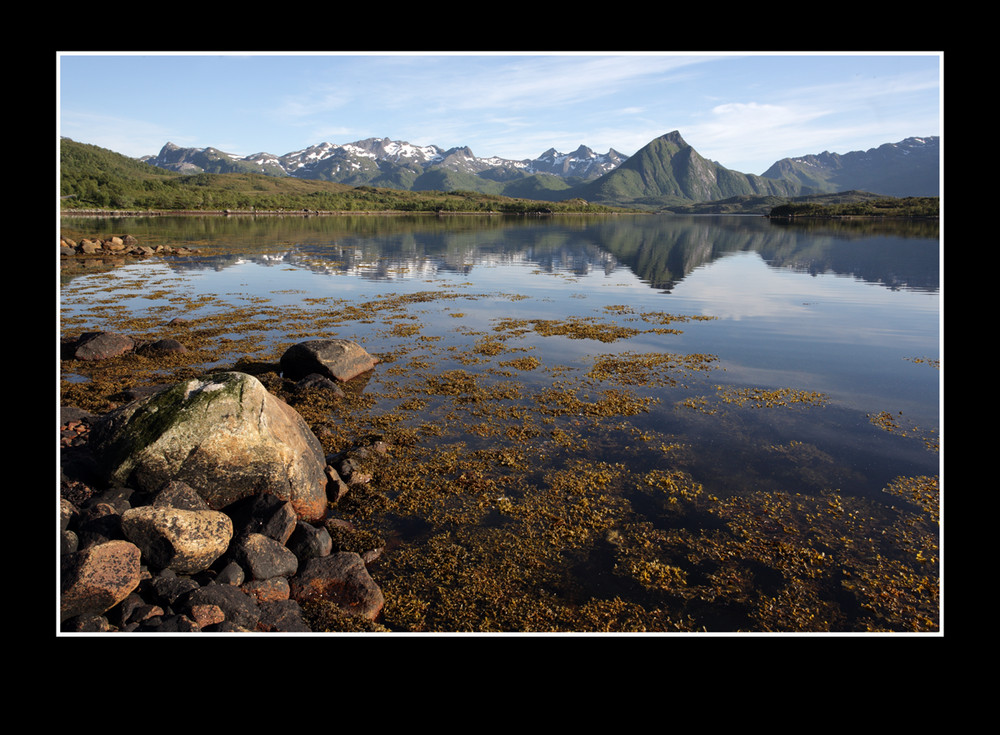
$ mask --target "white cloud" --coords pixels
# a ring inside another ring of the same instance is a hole
[[[104,115],[93,113],[64,112],[60,120],[59,135],[70,138],[76,141],[109,149],[124,155],[138,158],[144,155],[156,154],[168,140],[180,146],[199,145],[197,141],[177,135],[177,131],[169,131],[161,125],[145,121],[126,118],[119,115]]]

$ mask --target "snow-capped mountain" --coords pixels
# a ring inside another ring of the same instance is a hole
[[[417,191],[471,191],[536,200],[557,201],[575,197],[596,202],[641,202],[663,196],[709,202],[736,196],[792,196],[856,190],[891,196],[938,196],[940,140],[937,136],[905,139],[865,151],[815,154],[780,160],[759,177],[731,171],[698,155],[675,131],[656,139],[630,157],[611,149],[603,156],[582,145],[569,155],[550,148],[532,161],[476,157],[468,146],[444,149],[434,145],[420,146],[384,138],[370,138],[347,144],[323,143],[279,156],[264,152],[246,156],[232,155],[214,148],[192,149],[167,143],[156,156],[142,158],[147,163],[184,174],[251,172],[333,182],[355,187],[368,186]]]
[[[616,168],[628,157],[611,149],[603,156],[582,145],[570,155],[551,148],[533,160],[514,160],[495,157],[477,158],[468,147],[443,149],[435,145],[420,146],[387,138],[369,138],[346,144],[323,143],[279,156],[263,152],[241,157],[211,148],[181,148],[168,142],[157,155],[144,157],[140,160],[165,169],[186,173],[210,172],[221,173],[254,171],[267,174],[357,183],[366,178],[398,178],[407,174],[413,178],[433,168],[464,174],[482,175],[495,181],[539,174],[549,174],[563,178],[593,179]]]

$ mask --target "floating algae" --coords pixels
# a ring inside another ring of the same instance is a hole
[[[158,315],[133,318],[108,302],[63,324],[64,329],[111,328],[144,338],[175,336],[190,350],[158,361],[131,354],[93,365],[64,364],[64,371],[87,375],[87,384],[63,382],[63,401],[102,411],[121,401],[125,388],[182,379],[229,365],[253,374],[306,418],[327,452],[341,451],[376,435],[392,449],[365,460],[371,482],[354,487],[330,512],[352,523],[357,532],[339,542],[354,550],[385,543],[387,550],[369,569],[387,598],[378,631],[934,631],[939,613],[937,478],[899,477],[886,486],[884,502],[849,495],[832,486],[808,495],[767,486],[740,493],[709,492],[689,467],[698,450],[677,437],[674,426],[644,421],[667,394],[725,432],[730,428],[715,411],[827,406],[828,395],[790,388],[717,387],[714,394],[684,384],[725,366],[715,355],[591,350],[581,364],[558,365],[559,352],[525,351],[530,337],[588,340],[604,345],[654,333],[669,335],[692,318],[613,305],[604,311],[616,321],[587,317],[556,319],[492,317],[492,330],[484,333],[472,320],[479,302],[498,295],[438,290],[355,299],[309,298],[288,306],[254,299],[190,296],[182,282],[156,284],[157,296],[191,318],[171,327]],[[365,384],[346,384],[346,399],[319,391],[299,391],[276,370],[282,349],[297,340],[334,333],[362,340],[382,362]],[[810,444],[793,440],[746,448],[770,469],[777,463],[810,487],[835,478],[832,458]],[[315,630],[352,630],[354,623],[316,605],[309,614]],[[873,414],[900,436],[898,416]],[[500,295],[511,302],[525,300],[517,294]]]

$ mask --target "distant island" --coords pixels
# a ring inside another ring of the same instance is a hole
[[[867,198],[833,203],[822,201],[822,197],[816,197],[813,202],[808,198],[779,205],[772,208],[768,216],[772,218],[833,218],[878,217],[933,218],[939,218],[939,197],[907,197],[901,198],[883,197]]]

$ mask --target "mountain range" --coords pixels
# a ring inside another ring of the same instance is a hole
[[[658,137],[629,157],[612,149],[601,155],[583,145],[569,155],[550,148],[533,161],[476,157],[468,147],[418,146],[385,138],[371,138],[343,145],[323,143],[279,156],[262,152],[247,156],[229,154],[214,148],[182,148],[168,142],[157,155],[139,159],[154,166],[181,173],[255,173],[335,182],[355,186],[375,186],[417,191],[443,191],[464,190],[554,202],[579,198],[598,203],[644,207],[725,200],[736,197],[792,197],[855,190],[890,196],[939,196],[940,149],[938,137],[913,137],[867,150],[840,154],[827,152],[779,160],[760,176],[737,172],[701,156],[675,131]]]

